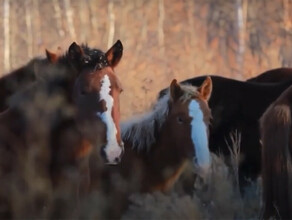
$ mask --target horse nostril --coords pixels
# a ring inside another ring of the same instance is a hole
[[[121,161],[121,157],[116,157],[114,161],[116,162],[114,163],[120,163]]]

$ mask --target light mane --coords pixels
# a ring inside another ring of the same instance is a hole
[[[130,141],[133,149],[137,149],[138,152],[144,150],[149,151],[151,147],[156,141],[156,134],[161,128],[165,120],[169,110],[170,95],[169,88],[165,95],[159,99],[150,112],[140,115],[135,116],[131,119],[121,123],[121,133],[123,141]],[[180,85],[183,91],[183,95],[181,96],[180,100],[187,101],[195,97],[198,97],[199,93],[196,87],[189,85]]]

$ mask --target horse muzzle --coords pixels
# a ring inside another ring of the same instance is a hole
[[[101,155],[105,161],[106,164],[111,165],[115,165],[120,163],[123,155],[124,153],[124,146],[123,142],[119,145],[115,145],[115,146],[108,144],[110,145],[106,145],[101,148]]]

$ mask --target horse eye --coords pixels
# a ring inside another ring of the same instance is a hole
[[[177,118],[177,122],[180,124],[182,124],[184,122],[182,118],[183,117],[178,116]]]

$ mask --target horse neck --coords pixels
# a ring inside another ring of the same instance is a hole
[[[172,147],[173,143],[167,135],[161,133],[157,135],[157,141],[149,147],[149,151],[146,150],[138,151],[132,148],[132,144],[128,141],[124,141],[125,147],[125,153],[122,159],[122,169],[125,167],[130,170],[138,167],[141,169],[139,173],[142,174],[142,191],[146,191],[146,192],[158,190],[162,191],[166,191],[172,186],[179,176],[183,170],[183,169],[186,164],[184,158],[177,150]],[[162,138],[163,135],[166,138]]]

